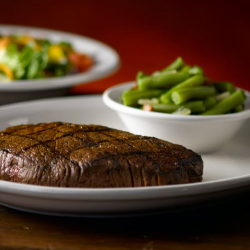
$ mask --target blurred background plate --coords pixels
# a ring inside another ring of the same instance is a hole
[[[51,40],[53,42],[67,41],[72,44],[72,47],[78,52],[86,54],[94,58],[95,64],[88,70],[82,73],[53,78],[30,80],[17,80],[7,83],[0,83],[0,104],[10,103],[19,101],[58,96],[67,94],[72,86],[86,83],[103,78],[115,72],[119,66],[119,56],[115,50],[103,43],[87,37],[64,32],[38,28],[20,26],[10,25],[0,25],[0,35],[28,35],[32,37]]]

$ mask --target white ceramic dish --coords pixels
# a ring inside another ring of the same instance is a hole
[[[170,211],[200,204],[201,202],[210,201],[214,202],[217,199],[222,199],[227,195],[231,195],[240,192],[240,188],[248,188],[250,181],[250,133],[249,129],[250,123],[250,119],[247,122],[231,141],[220,150],[212,154],[201,155],[204,161],[204,180],[202,183],[156,187],[132,188],[93,189],[44,187],[0,181],[0,203],[16,209],[38,213],[54,215],[79,216],[111,216],[130,215],[134,213],[150,212],[156,210]],[[9,126],[21,124],[58,121],[62,121],[83,124],[99,124],[125,130],[123,123],[116,112],[106,107],[102,101],[101,96],[89,96],[87,97],[81,97],[59,98],[8,105],[0,107],[0,129],[2,130]]]
[[[23,34],[38,38],[46,38],[54,42],[65,41],[70,42],[75,50],[89,55],[93,57],[95,61],[95,65],[86,72],[60,77],[43,79],[31,80],[18,80],[7,83],[0,82],[0,104],[4,104],[21,101],[41,98],[58,96],[67,94],[70,88],[71,87],[78,84],[82,84],[103,78],[115,72],[119,67],[120,60],[116,51],[109,46],[99,41],[86,37],[74,34],[63,32],[45,29],[29,27],[6,25],[0,25],[0,34],[4,35],[13,34]]]
[[[210,116],[185,116],[162,113],[154,112],[149,112],[126,106],[121,103],[121,96],[124,90],[130,89],[134,85],[134,81],[129,83],[121,84],[112,87],[106,90],[103,95],[103,100],[106,105],[117,112],[124,124],[127,130],[133,133],[138,134],[152,136],[177,143],[195,151],[200,153],[216,151],[229,141],[241,127],[246,120],[250,117],[250,92],[245,92],[247,96],[245,109],[244,111],[234,114]]]

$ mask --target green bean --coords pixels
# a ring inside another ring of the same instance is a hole
[[[188,71],[189,74],[192,75],[204,75],[204,72],[202,68],[196,65],[196,66],[191,67]]]
[[[173,87],[168,91],[162,95],[161,94],[160,101],[161,103],[165,104],[172,103],[171,95],[175,90],[185,88],[199,86],[203,84],[204,82],[204,77],[199,75],[196,75],[189,78],[184,81]]]
[[[205,109],[204,102],[199,100],[197,101],[192,101],[184,103],[181,105],[179,106],[183,106],[182,107],[190,109],[192,113],[197,114],[205,111]]]
[[[234,87],[233,83],[229,82],[217,82],[213,84],[214,86],[218,91],[218,92],[222,93],[223,92],[228,92],[233,93],[235,91],[235,87]]]
[[[216,99],[212,96],[208,96],[208,97],[204,99],[204,105],[206,110],[208,110],[209,109],[217,103]]]
[[[215,94],[215,90],[213,87],[201,86],[200,87],[190,88],[188,88],[176,90],[173,92],[172,93],[171,97],[172,99],[175,104],[181,104],[186,102],[190,100],[196,99],[197,100],[204,99],[207,97]]]
[[[240,112],[244,110],[244,106],[241,104],[237,106],[231,111],[234,113]]]
[[[192,113],[199,113],[204,112],[205,108],[202,101],[191,101],[193,102],[188,102],[181,105],[171,104],[151,104],[151,107],[152,105],[154,111],[158,112],[169,113],[175,112],[178,109],[182,107],[190,109]]]
[[[226,92],[224,92],[219,94],[214,97],[216,101],[216,102],[220,102],[221,101],[227,97],[230,96],[230,92],[228,91]]]
[[[141,71],[139,71],[136,76],[136,80],[138,81],[140,79],[148,76],[148,75]]]
[[[192,67],[188,65],[184,65],[181,69],[180,71],[183,72],[185,72],[189,73],[189,71],[191,68]]]
[[[216,115],[225,114],[229,112],[236,107],[244,102],[244,96],[241,90],[236,90],[236,91],[226,98],[224,99],[220,102],[215,105],[210,109],[200,114],[203,115]]]
[[[134,87],[127,91],[124,91],[122,95],[122,100],[125,105],[140,108],[144,110],[168,113],[182,112],[184,109],[192,113],[189,114],[209,115],[222,114],[226,114],[234,112],[239,112],[244,110],[244,100],[247,98],[244,92],[236,89],[233,83],[225,81],[223,82],[212,82],[204,73],[203,69],[197,65],[192,66],[186,65],[184,61],[181,57],[176,57],[178,58],[161,71],[155,71],[153,74],[149,75],[141,71],[138,72],[136,76],[136,88]]]
[[[151,107],[152,105],[154,111],[158,112],[167,113],[171,113],[175,111],[180,107],[179,105],[171,104],[151,104]]]
[[[191,75],[204,75],[204,72],[202,68],[196,65],[192,67],[190,65],[186,65],[181,68],[181,72],[186,72],[190,74]]]
[[[137,90],[126,90],[122,95],[122,100],[124,105],[129,106],[138,106],[138,100],[140,99],[144,99],[156,97],[160,96],[163,92],[162,90],[149,90],[145,91]]]
[[[137,79],[139,91],[140,90],[158,89],[163,88],[169,88],[183,81],[189,77],[189,74],[184,72],[179,72],[175,73],[171,72],[164,72],[166,73],[161,73],[158,75],[154,76],[150,76],[140,77]]]
[[[161,71],[162,72],[167,72],[173,70],[177,70],[181,69],[184,65],[185,64],[182,58],[180,57],[177,58],[177,59],[168,66]]]

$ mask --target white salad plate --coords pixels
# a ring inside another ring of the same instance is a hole
[[[91,68],[84,72],[65,76],[41,79],[29,80],[16,80],[8,82],[0,82],[0,105],[17,102],[62,96],[68,95],[70,91],[70,88],[78,84],[85,84],[89,82],[101,79],[114,73],[119,69],[120,63],[120,59],[118,53],[111,47],[101,42],[88,37],[78,35],[64,32],[39,28],[19,26],[9,25],[0,25],[0,35],[8,35],[12,34],[19,35],[28,35],[32,37],[51,40],[53,42],[65,41],[71,43],[74,49],[78,52],[86,54],[92,57],[95,63]]]
[[[0,204],[23,211],[52,215],[75,216],[90,216],[94,217],[103,216],[120,216],[164,211],[165,212],[177,210],[195,206],[206,203],[213,203],[240,192],[250,187],[250,120],[248,120],[241,130],[220,150],[210,154],[202,154],[204,165],[204,180],[200,183],[153,187],[129,188],[73,188],[47,187],[15,183],[0,180]],[[59,121],[81,124],[98,124],[124,130],[126,129],[116,112],[105,106],[100,95],[96,96],[72,97],[57,98],[19,103],[0,107],[0,129],[3,130],[7,127],[21,124],[50,122]]]
[[[86,54],[94,58],[95,65],[85,72],[59,77],[42,79],[32,80],[17,80],[6,83],[4,82],[0,82],[0,91],[32,91],[54,89],[70,87],[79,84],[90,82],[107,76],[115,72],[118,68],[120,59],[116,51],[109,46],[99,41],[87,37],[60,31],[51,30],[39,28],[21,26],[7,25],[0,25],[0,35],[28,35],[32,37],[51,40],[53,42],[65,41],[71,43],[73,48],[78,52]]]

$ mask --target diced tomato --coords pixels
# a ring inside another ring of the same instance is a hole
[[[75,52],[70,52],[69,55],[69,59],[70,63],[71,63],[76,67],[79,72],[82,72],[86,70],[93,65],[93,60],[92,58],[88,56],[83,54],[79,54]]]

